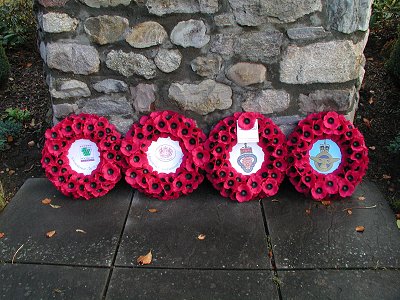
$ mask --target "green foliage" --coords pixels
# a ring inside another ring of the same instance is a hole
[[[386,21],[392,20],[400,17],[400,0],[375,0],[373,3],[372,9],[372,13],[370,21],[370,26],[371,28],[382,23]]]
[[[389,58],[387,62],[385,64],[387,71],[395,77],[399,79],[400,79],[400,36],[395,43]]]
[[[395,154],[400,154],[400,133],[398,133],[396,137],[392,141],[387,148],[388,148],[389,151]]]
[[[21,109],[17,107],[15,108],[10,108],[6,109],[7,117],[9,119],[13,120],[17,122],[21,122],[21,123],[29,121],[29,120],[31,116],[30,112],[26,109]]]
[[[5,146],[6,146],[8,137],[11,136],[14,138],[21,132],[22,128],[22,124],[11,120],[0,120],[0,150],[4,150]]]
[[[36,29],[35,17],[33,11],[33,0],[0,0],[0,43],[6,47],[16,47],[25,45],[25,44],[34,40]]]
[[[10,70],[10,66],[4,49],[0,43],[0,86],[8,81],[8,78]]]

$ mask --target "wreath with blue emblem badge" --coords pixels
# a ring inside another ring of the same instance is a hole
[[[287,146],[288,148],[288,166],[287,175],[297,191],[309,195],[314,199],[320,201],[347,197],[352,195],[356,187],[361,181],[366,172],[368,164],[368,150],[365,144],[364,138],[357,128],[342,115],[340,115],[335,112],[322,112],[320,113],[312,114],[300,121],[297,127],[294,131],[288,138]]]

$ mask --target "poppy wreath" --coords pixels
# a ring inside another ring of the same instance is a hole
[[[357,128],[342,115],[340,115],[335,112],[322,112],[320,113],[312,114],[301,120],[293,133],[289,136],[287,144],[288,150],[288,167],[287,174],[291,182],[299,192],[309,195],[314,199],[320,201],[346,197],[351,196],[357,186],[361,181],[366,172],[368,164],[368,150],[365,144],[364,138]]]
[[[203,148],[207,137],[196,125],[195,121],[180,114],[172,111],[157,111],[140,118],[139,122],[135,123],[122,141],[121,151],[125,158],[128,166],[125,172],[125,180],[134,188],[151,197],[166,200],[176,199],[181,196],[189,194],[195,190],[205,178],[201,171],[209,160],[209,153]]]
[[[121,173],[121,169],[124,165],[123,157],[120,152],[121,139],[121,134],[117,131],[114,125],[109,123],[106,118],[87,114],[82,114],[78,115],[71,115],[67,117],[52,128],[47,130],[45,134],[46,139],[42,153],[41,163],[49,180],[53,183],[55,187],[65,195],[75,198],[83,198],[87,200],[95,197],[99,197],[108,193],[122,177]]]
[[[286,156],[286,140],[285,136],[272,120],[258,113],[250,112],[243,113],[239,112],[222,120],[216,125],[210,133],[206,144],[207,148],[210,152],[210,161],[207,166],[207,178],[220,193],[224,197],[243,202],[275,195],[278,191],[279,186],[284,178],[287,164],[285,160]],[[237,143],[237,126],[245,130],[253,129],[256,120],[258,120],[258,128],[259,142],[251,146]],[[257,159],[259,164],[257,168],[254,168],[254,163]],[[252,153],[258,147],[258,156]]]

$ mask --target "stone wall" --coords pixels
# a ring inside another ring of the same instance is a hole
[[[333,109],[347,115],[352,119],[358,102],[358,93],[364,73],[364,53],[372,0],[79,0],[38,0],[36,7],[38,17],[41,55],[45,63],[48,83],[53,103],[54,123],[71,113],[87,112],[107,116],[124,133],[140,115],[156,110],[175,110],[195,119],[206,132],[220,119],[237,111],[258,111],[274,119],[286,132],[307,113]]]

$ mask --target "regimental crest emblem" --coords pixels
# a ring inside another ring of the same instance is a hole
[[[329,172],[333,167],[335,162],[336,162],[340,160],[340,158],[335,158],[329,153],[330,147],[326,142],[325,140],[324,143],[320,145],[320,152],[315,156],[311,156],[310,159],[314,161],[315,166],[318,171],[323,172]]]
[[[174,148],[167,144],[165,144],[158,147],[156,155],[159,160],[163,162],[167,162],[171,161],[175,158],[176,154]]]
[[[253,169],[257,162],[257,156],[253,154],[252,149],[253,148],[248,146],[245,142],[244,147],[240,148],[240,155],[237,160],[238,165],[240,166],[245,173],[251,173]]]

